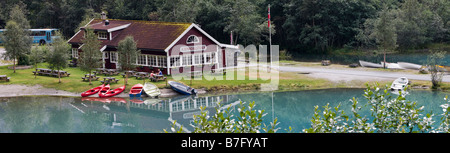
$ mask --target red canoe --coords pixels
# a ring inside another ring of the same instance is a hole
[[[123,86],[113,90],[109,90],[105,93],[99,93],[99,97],[103,98],[106,97],[111,97],[117,95],[121,93],[125,90],[126,86],[125,85]]]
[[[109,84],[105,86],[101,89],[99,93],[99,97],[102,97],[100,95],[103,93],[105,93],[109,91],[110,89],[110,85]]]
[[[86,97],[97,93],[105,86],[104,84],[99,86],[86,91],[81,94],[82,97]]]

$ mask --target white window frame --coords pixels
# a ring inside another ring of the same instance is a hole
[[[136,65],[146,66],[147,64],[147,55],[139,54],[138,54],[136,58]]]
[[[158,67],[165,68],[167,67],[167,57],[165,56],[159,56],[157,60],[158,66]]]
[[[97,32],[98,38],[99,39],[104,40],[108,39],[108,32],[100,31]]]
[[[78,48],[72,48],[72,56],[73,58],[77,58],[78,60],[79,57],[78,52]]]
[[[211,64],[213,59],[212,56],[212,54],[210,53],[204,53],[204,57],[203,55],[204,59],[204,64]],[[207,59],[209,56],[209,62]]]
[[[183,66],[192,66],[193,64],[193,55],[191,54],[185,54],[187,55],[182,55],[182,62]]]
[[[174,68],[175,67],[181,67],[181,57],[179,56],[171,56],[170,58],[170,62],[174,62],[172,63],[174,64],[170,63],[170,67]],[[174,60],[177,58],[178,58],[178,60]]]
[[[201,58],[202,58],[202,54],[193,54],[193,65],[202,65],[203,64]]]
[[[199,38],[198,37],[194,35],[191,35],[187,38],[186,43],[186,44],[190,44],[199,43]],[[191,37],[192,38],[195,39],[193,41],[189,41]]]
[[[118,63],[118,53],[116,52],[110,52],[110,62],[113,63]]]

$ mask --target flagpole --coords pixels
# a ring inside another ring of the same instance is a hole
[[[271,38],[271,30],[270,23],[271,25],[270,20],[271,16],[270,11],[270,3],[268,6],[268,19],[269,35],[269,44],[270,60],[270,70],[272,66],[272,52],[271,48],[272,50],[271,46],[272,45],[271,41],[272,43]]]

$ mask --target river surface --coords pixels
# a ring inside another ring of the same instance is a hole
[[[354,97],[358,98],[361,106],[368,102],[362,96],[364,89],[326,89],[319,90],[267,93],[240,94],[202,97],[177,97],[170,99],[134,99],[112,98],[108,99],[92,98],[37,97],[0,98],[0,133],[116,133],[160,133],[165,129],[170,131],[172,125],[171,121],[175,120],[187,130],[191,132],[192,128],[188,125],[193,121],[193,115],[200,113],[199,106],[206,106],[210,116],[215,113],[214,107],[218,101],[224,105],[223,109],[231,106],[236,111],[240,100],[245,102],[256,101],[256,109],[264,109],[267,114],[264,118],[264,124],[269,124],[274,118],[278,118],[280,130],[277,132],[284,132],[290,125],[295,133],[310,127],[310,121],[316,105],[323,106],[328,103],[332,106],[342,105],[341,109],[351,116],[351,104],[348,100]],[[436,114],[442,113],[440,105],[445,103],[444,98],[449,93],[436,92],[421,90],[411,90],[406,100],[417,101],[419,106],[425,106],[424,115],[432,110]],[[370,112],[362,109],[360,115],[370,117]],[[439,121],[440,116],[436,115],[434,120]]]

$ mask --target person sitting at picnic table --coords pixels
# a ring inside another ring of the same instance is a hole
[[[153,78],[155,74],[154,75],[154,71],[151,71],[150,76],[152,78]]]
[[[162,71],[159,69],[158,68],[159,73],[158,71],[158,75],[163,75]]]

